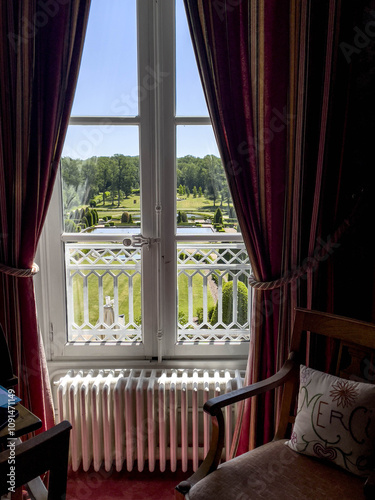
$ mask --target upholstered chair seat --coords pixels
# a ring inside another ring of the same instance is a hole
[[[191,488],[187,497],[190,500],[214,499],[219,500],[329,500],[335,499],[342,500],[358,500],[365,499],[363,492],[364,479],[349,473],[339,468],[307,456],[295,452],[285,445],[286,440],[282,439],[267,444],[224,463],[215,471],[200,481]]]

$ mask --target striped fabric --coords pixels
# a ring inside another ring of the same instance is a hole
[[[346,161],[343,153],[350,142],[347,133],[348,117],[354,102],[353,78],[360,69],[361,58],[368,57],[374,66],[373,44],[368,23],[371,19],[371,1],[343,2],[339,0],[184,0],[196,57],[209,110],[236,211],[254,274],[252,281],[255,296],[247,377],[248,383],[266,378],[279,369],[287,356],[295,306],[328,308],[331,304],[319,295],[322,290],[327,294],[327,260],[332,261],[343,233],[347,232],[356,205],[352,198],[353,186],[347,181],[353,177],[351,165]],[[280,394],[243,404],[232,451],[240,453],[272,439]],[[364,35],[357,44],[353,37],[361,30]]]
[[[12,356],[14,369],[19,378],[17,391],[26,406],[42,419],[44,430],[53,424],[53,413],[45,358],[37,323],[32,275],[37,271],[33,261],[50,199],[69,118],[79,66],[90,1],[71,0],[62,2],[40,2],[36,0],[5,0],[0,3],[0,322],[4,329]]]

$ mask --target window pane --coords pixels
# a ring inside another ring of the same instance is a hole
[[[125,116],[138,114],[137,52],[136,19],[136,0],[92,0],[91,5],[89,19],[79,76],[72,112],[72,116]]]
[[[186,232],[189,226],[209,228],[213,231],[235,232],[239,231],[236,217],[223,166],[218,151],[215,139],[212,130],[212,126],[177,126],[177,133],[177,222],[180,234]],[[197,233],[204,229],[197,229]]]
[[[107,125],[104,121],[100,124],[87,126],[79,125],[73,125],[69,126],[64,145],[63,156],[67,156],[78,159],[87,159],[94,156],[111,156],[115,154],[122,154],[134,156],[139,154],[138,126],[121,126]]]
[[[142,341],[141,322],[141,250],[137,248],[125,247],[121,243],[99,242],[67,243],[65,249],[68,321],[68,340],[78,342],[96,342],[109,341],[138,342]]]
[[[194,233],[202,235],[202,242],[178,241],[177,248],[178,319],[177,340],[184,343],[195,342],[237,342],[249,339],[249,324],[251,295],[247,285],[250,272],[249,261],[243,242],[230,242],[227,235],[239,232],[237,221],[225,174],[211,126],[178,126],[177,131],[177,235]],[[220,233],[225,237],[225,243],[210,240],[210,235]]]
[[[177,116],[209,116],[200,78],[198,71],[195,57],[188,26],[183,0],[176,0],[176,96],[177,100],[176,105],[176,112]]]
[[[187,343],[192,342],[233,341],[237,342],[249,339],[249,333],[251,302],[251,292],[248,286],[248,279],[251,273],[249,259],[243,243],[221,243],[208,241],[199,243],[185,242],[178,242],[177,249],[178,297],[178,324],[177,341]]]
[[[140,232],[140,175],[138,141],[138,126],[97,126],[70,126],[65,143],[61,165],[62,188],[65,231],[75,233],[108,234],[108,241],[86,241],[77,236],[77,243],[66,243],[65,248],[69,340],[79,342],[98,342],[109,341],[142,342],[141,327],[141,250],[132,246],[125,247],[122,242],[116,243],[110,241],[110,233],[136,234]]]
[[[138,126],[97,126],[69,126],[63,152],[61,166],[65,231],[70,232],[98,230],[98,226],[109,227],[112,232],[129,220],[131,215],[131,225],[140,225],[140,182],[138,138]],[[79,213],[88,209],[90,205],[98,213],[94,220],[81,220],[85,217],[78,217]],[[126,221],[123,215],[125,211],[128,215]]]

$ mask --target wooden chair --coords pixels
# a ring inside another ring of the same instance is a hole
[[[297,309],[291,344],[291,351],[288,359],[280,371],[268,379],[209,400],[204,406],[204,411],[212,416],[212,437],[209,452],[199,468],[188,480],[180,483],[175,489],[176,499],[202,500],[212,498],[216,500],[300,499],[348,499],[375,498],[375,476],[370,473],[368,479],[353,474],[336,465],[296,452],[284,443],[290,438],[292,425],[295,421],[296,399],[299,389],[300,364],[304,362],[303,346],[306,332],[311,332],[338,340],[338,351],[335,375],[345,378],[369,382],[374,380],[373,362],[375,349],[375,325],[326,313]],[[220,465],[224,440],[224,420],[222,409],[229,405],[266,392],[278,387],[282,388],[282,405],[278,423],[273,441]]]
[[[8,479],[14,479],[15,483],[13,487],[17,488],[27,484],[32,480],[49,471],[49,478],[48,497],[46,490],[43,496],[49,500],[65,500],[66,496],[67,471],[68,463],[69,442],[71,425],[68,421],[64,421],[52,428],[23,443],[16,446],[14,452],[10,449],[0,453],[0,495],[4,495],[8,493],[10,484],[6,483]],[[12,471],[11,467],[13,467],[14,474],[12,477]]]

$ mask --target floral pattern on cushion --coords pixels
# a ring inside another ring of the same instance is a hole
[[[300,384],[297,414],[291,437],[287,444],[292,449],[300,453],[310,455],[323,460],[330,461],[343,468],[358,475],[367,475],[374,469],[375,463],[374,451],[375,447],[375,386],[370,384],[342,379],[301,365],[300,372]]]

